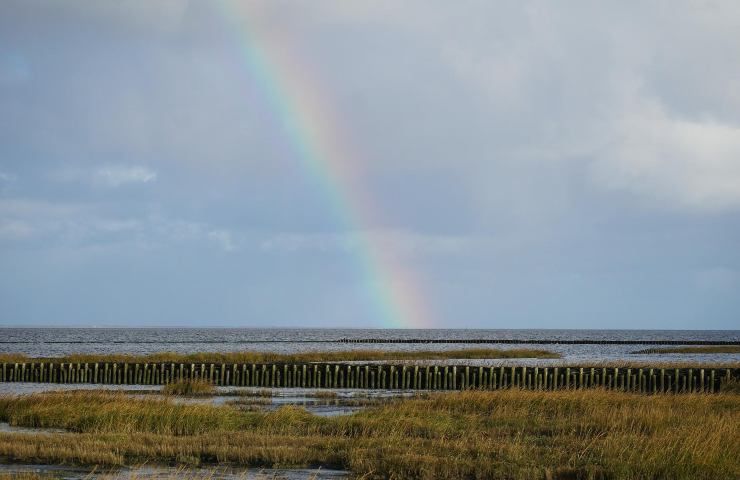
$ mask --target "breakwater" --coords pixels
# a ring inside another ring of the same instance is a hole
[[[217,385],[272,388],[343,388],[421,390],[446,390],[519,388],[541,390],[600,388],[647,393],[670,392],[718,392],[723,382],[740,380],[740,368],[657,368],[587,367],[492,367],[457,365],[366,364],[322,363],[288,364],[282,363],[260,364],[178,363],[126,363],[112,362],[80,363],[26,362],[0,364],[0,382],[88,383],[92,384],[159,385],[185,379],[206,379]]]

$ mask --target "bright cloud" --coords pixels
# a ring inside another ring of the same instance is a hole
[[[720,123],[711,119],[693,120],[670,116],[656,104],[630,112],[619,122],[615,141],[607,145],[595,167],[597,181],[606,187],[624,190],[674,206],[711,211],[740,208],[740,126]]]
[[[217,244],[222,249],[227,252],[234,252],[237,248],[235,243],[230,232],[225,230],[217,230],[219,229],[211,231],[207,233],[208,238]]]
[[[157,177],[156,171],[144,166],[109,165],[96,169],[92,177],[94,184],[109,187],[118,187],[129,184],[134,184],[149,183],[155,181]]]

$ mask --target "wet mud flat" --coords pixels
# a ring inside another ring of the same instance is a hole
[[[0,433],[33,433],[48,434],[67,433],[67,430],[56,428],[45,428],[27,427],[10,425],[9,423],[5,422],[0,422]]]
[[[190,468],[148,465],[134,467],[110,468],[65,466],[65,465],[3,463],[5,459],[0,458],[0,475],[16,476],[34,474],[44,478],[64,480],[170,480],[178,479],[193,480],[327,480],[351,479],[350,472],[319,468],[313,469],[249,469],[226,466],[195,468]]]

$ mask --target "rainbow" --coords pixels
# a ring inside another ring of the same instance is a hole
[[[259,88],[275,120],[289,138],[289,142],[304,171],[323,193],[334,217],[343,231],[357,233],[358,243],[351,255],[369,295],[380,326],[387,328],[427,328],[433,326],[434,322],[419,287],[420,283],[412,271],[387,252],[365,230],[365,226],[376,225],[381,216],[361,182],[362,174],[357,168],[362,158],[348,141],[350,135],[342,129],[343,122],[336,118],[327,94],[321,88],[314,71],[301,63],[281,39],[273,37],[264,42],[266,32],[262,32],[259,39],[250,21],[256,12],[249,11],[253,3],[222,0],[218,3],[226,24],[232,29],[249,75]]]

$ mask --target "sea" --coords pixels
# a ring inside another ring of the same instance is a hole
[[[559,353],[562,358],[558,360],[506,360],[507,364],[585,363],[619,361],[656,361],[656,354],[636,353],[648,349],[652,345],[554,344],[474,344],[377,343],[369,344],[343,343],[343,339],[384,339],[461,340],[472,339],[545,341],[598,340],[638,341],[645,342],[670,340],[677,341],[740,341],[740,330],[581,330],[527,329],[357,329],[239,328],[0,328],[0,353],[21,353],[33,357],[51,357],[79,353],[107,354],[112,353],[145,354],[160,352],[174,352],[178,353],[256,351],[283,353],[377,349],[393,351],[444,350],[468,348],[539,348]],[[660,361],[715,362],[740,363],[740,354],[676,354],[660,354]]]

